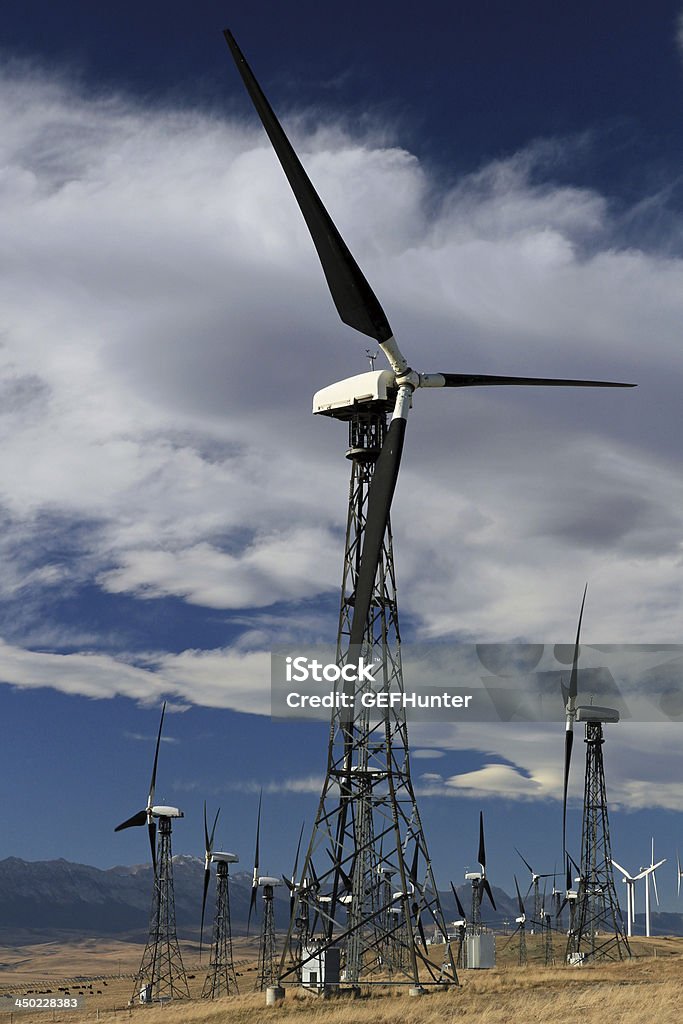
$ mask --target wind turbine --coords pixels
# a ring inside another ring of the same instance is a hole
[[[260,863],[260,828],[262,797],[262,792],[259,798],[255,850],[250,903],[247,926],[248,933],[252,914],[255,908],[259,888],[263,889],[263,920],[260,933],[257,975],[255,989],[263,991],[277,982],[277,974],[275,946],[274,899],[274,889],[283,884],[279,877],[261,875],[259,871]]]
[[[585,762],[580,871],[580,877],[574,930],[570,929],[567,950],[567,962],[577,965],[587,959],[622,959],[631,955],[614,884],[603,754],[604,737],[603,728],[604,723],[617,723],[621,719],[618,710],[591,704],[577,706],[579,642],[587,589],[586,585],[582,599],[574,648],[569,688],[561,681],[566,716],[563,811],[563,847],[566,854],[566,829],[567,795],[575,721],[584,722]]]
[[[519,914],[515,919],[516,927],[502,948],[504,949],[508,946],[516,934],[519,934],[518,957],[518,965],[525,966],[527,962],[526,925],[527,919],[524,904],[516,877],[513,875],[515,885]]]
[[[644,877],[645,872],[642,870],[637,874],[634,877],[612,858],[612,864],[623,874],[623,880],[627,887],[627,936],[631,937],[633,933],[633,927],[635,923],[635,885],[636,881]]]
[[[481,929],[481,905],[485,892],[495,912],[496,908],[491,887],[486,875],[486,857],[483,818],[483,812],[480,811],[478,860],[481,870],[477,872],[466,872],[464,880],[472,882],[472,906],[471,929],[472,934],[478,934]]]
[[[384,691],[403,693],[398,624],[390,513],[402,455],[406,425],[414,394],[421,389],[516,385],[588,387],[632,387],[615,382],[463,373],[417,373],[401,350],[383,308],[323,204],[230,31],[224,33],[236,65],[302,213],[318,255],[334,303],[343,323],[378,342],[390,369],[374,370],[332,384],[314,395],[313,412],[346,421],[351,439],[347,454],[352,464],[343,582],[337,646],[339,664],[358,664],[363,647],[383,651]],[[320,873],[321,883],[331,886],[330,904],[318,905],[327,944],[343,941],[346,949],[345,976],[349,985],[357,987],[362,975],[382,967],[377,951],[377,933],[388,907],[371,905],[380,836],[386,836],[384,861],[399,875],[408,940],[406,950],[412,984],[421,987],[418,957],[436,985],[457,981],[451,955],[447,949],[448,971],[430,961],[414,939],[422,932],[422,913],[444,932],[445,923],[410,776],[405,711],[392,709],[382,726],[385,743],[379,745],[377,729],[355,697],[362,687],[350,680],[340,689],[346,705],[333,709],[328,752],[328,767],[304,867],[307,876],[312,853],[325,845],[333,856],[332,868]],[[342,892],[352,896],[347,918],[339,922],[336,913]],[[410,873],[410,850],[420,855],[424,869],[420,879]],[[341,874],[353,865],[352,893],[347,891]],[[295,968],[285,969],[283,960],[280,981],[297,972]],[[414,899],[408,903],[408,881],[414,888]],[[296,923],[290,921],[286,950]]]
[[[465,911],[460,900],[456,889],[452,882],[450,882],[459,918],[452,923],[454,928],[456,928],[458,933],[458,951],[456,963],[458,967],[464,967],[464,946],[468,923]]]
[[[680,856],[677,850],[677,897],[680,898],[681,880],[683,877],[683,870],[681,866]]]
[[[189,997],[187,979],[177,939],[171,842],[172,820],[184,817],[183,811],[175,807],[154,803],[158,759],[166,705],[164,702],[156,743],[151,779],[146,807],[116,827],[115,831],[147,825],[150,842],[154,872],[154,888],[151,906],[148,939],[136,979],[136,986],[133,995],[138,995],[141,1002],[147,1003],[165,998]],[[157,848],[157,819],[159,823]]]
[[[238,856],[232,853],[214,850],[214,836],[220,809],[216,812],[211,832],[208,831],[205,801],[204,810],[205,865],[200,934],[200,963],[201,957],[206,902],[212,863],[216,865],[216,895],[210,966],[203,986],[202,997],[212,999],[238,992],[233,956],[229,892],[229,865],[239,862]]]
[[[646,928],[646,936],[650,938],[651,932],[650,905],[650,876],[652,879],[655,897],[658,906],[659,904],[655,872],[656,868],[666,862],[666,857],[655,864],[654,859],[654,838],[651,839],[651,861],[650,865],[645,867],[641,866],[639,877],[645,877],[645,906]]]
[[[530,872],[531,876],[531,880],[526,894],[526,898],[533,889],[534,908],[532,921],[531,934],[535,934],[535,925],[542,924],[541,909],[541,899],[539,882],[541,878],[548,878],[553,877],[553,873],[537,873],[523,856],[519,850],[515,847],[516,852]]]

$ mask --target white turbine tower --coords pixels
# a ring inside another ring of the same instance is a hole
[[[651,862],[649,866],[645,867],[641,867],[641,873],[639,877],[645,877],[645,898],[646,936],[650,937],[651,933],[650,908],[650,877],[652,877],[654,892],[657,905],[659,905],[658,895],[656,883],[655,870],[666,862],[666,857],[655,864],[654,858],[654,838],[651,839]]]
[[[633,933],[633,926],[635,922],[635,883],[645,876],[646,870],[642,870],[637,874],[634,877],[612,858],[612,864],[624,875],[623,880],[627,887],[627,934],[630,938]]]

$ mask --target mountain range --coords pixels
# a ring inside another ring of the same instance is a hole
[[[7,945],[82,937],[113,937],[133,941],[145,941],[147,934],[153,879],[151,865],[117,866],[105,870],[64,860],[29,862],[13,857],[0,861],[0,941]],[[184,939],[198,939],[204,868],[204,860],[180,854],[174,858],[174,883],[178,936]],[[231,875],[231,920],[234,934],[246,934],[251,886],[251,873],[242,871]],[[518,911],[516,900],[495,886],[493,890],[497,913],[484,902],[483,915],[485,922],[495,928],[513,928]],[[652,913],[652,931],[654,935],[683,935],[683,914]],[[284,885],[276,890],[275,909],[276,928],[283,929],[288,925],[289,893]],[[440,893],[446,921],[459,917],[452,892]],[[471,906],[471,891],[467,883],[456,887],[465,911]],[[642,934],[643,914],[638,914],[636,933]],[[525,905],[527,916],[531,917],[532,905],[530,896]],[[251,931],[256,935],[259,925],[252,922]]]

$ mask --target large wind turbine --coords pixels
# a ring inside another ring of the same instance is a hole
[[[341,319],[345,324],[378,342],[390,366],[390,371],[371,371],[331,385],[315,395],[314,412],[331,414],[334,407],[368,401],[371,397],[387,399],[393,406],[391,422],[377,460],[368,498],[368,512],[356,594],[351,634],[351,647],[359,647],[363,641],[374,582],[400,465],[407,420],[414,393],[420,389],[518,385],[564,387],[632,387],[636,385],[604,381],[444,372],[424,373],[415,371],[399,347],[383,308],[325,208],[230,31],[226,29],[225,36],[239,71],[298,203],[316,248],[331,295]]]
[[[612,864],[624,875],[623,880],[627,887],[627,936],[632,937],[635,920],[635,882],[644,877],[645,871],[641,871],[633,877],[629,872],[612,858]]]
[[[650,877],[652,880],[655,897],[658,906],[659,904],[655,872],[666,860],[665,858],[656,863],[654,860],[654,837],[651,840],[651,862],[649,866],[641,866],[639,877],[644,877],[645,881],[645,906],[646,928],[646,936],[650,938],[651,932],[650,903]]]
[[[632,387],[612,382],[462,373],[417,373],[400,349],[384,310],[325,208],[230,31],[225,31],[226,40],[245,86],[296,198],[317,252],[335,306],[343,323],[379,343],[390,368],[367,372],[329,385],[314,396],[313,413],[334,417],[348,424],[351,475],[337,653],[338,665],[358,664],[363,644],[370,655],[380,653],[383,692],[402,695],[403,687],[390,513],[399,470],[408,415],[414,394],[420,389],[518,385],[588,387]],[[433,984],[452,983],[457,977],[448,943],[442,966],[431,961],[424,941],[423,916],[443,933],[447,932],[411,780],[405,711],[393,709],[378,726],[354,699],[363,688],[359,682],[347,682],[340,691],[346,707],[333,710],[326,775],[302,875],[311,878],[314,853],[325,848],[333,864],[316,873],[327,897],[315,900],[326,947],[343,946],[345,983],[356,987],[368,973],[385,971],[381,953],[394,929],[387,933],[388,911],[400,906],[407,941],[401,955],[405,974],[418,989],[428,973]],[[398,896],[390,906],[372,899],[379,871],[396,875]],[[280,981],[298,976],[297,965],[287,967],[282,959]],[[348,914],[338,915],[341,899],[345,898]],[[296,925],[291,920],[286,950]]]

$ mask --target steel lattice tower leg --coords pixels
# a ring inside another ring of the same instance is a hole
[[[355,684],[352,711],[339,707],[333,711],[329,738],[327,772],[301,878],[316,879],[308,898],[320,918],[324,946],[340,946],[344,952],[341,981],[353,987],[380,974],[395,984],[458,983],[450,942],[446,944],[445,964],[433,962],[423,941],[424,928],[434,925],[444,935],[448,935],[411,780],[405,711],[401,705],[386,711],[384,719],[377,719],[361,706],[361,697],[371,684]],[[368,490],[386,431],[387,403],[374,403],[355,412],[349,421],[351,477],[337,646],[337,663],[357,662],[359,653],[349,649],[355,590],[365,531]],[[375,688],[389,694],[404,694],[391,530],[388,525],[384,538],[362,652],[365,663],[378,662]],[[301,967],[284,953],[280,967],[280,983],[295,982]],[[295,908],[284,949],[289,951],[295,926]],[[384,873],[393,879],[393,888],[376,883]],[[388,943],[393,951],[388,962],[386,954]]]
[[[582,852],[579,889],[573,929],[570,933],[567,950],[567,959],[581,955],[587,960],[602,959],[620,960],[631,956],[613,878],[611,850],[602,747],[604,743],[602,722],[587,722],[585,727],[586,761],[582,837]]]
[[[552,923],[549,915],[544,913],[543,921],[544,943],[544,960],[545,966],[550,966],[554,965],[553,939],[552,932]]]
[[[131,1001],[135,1000],[141,992],[145,991],[148,1002],[172,998],[189,998],[188,984],[177,939],[171,843],[171,819],[163,816],[159,818],[158,836],[157,869],[150,918],[149,936],[136,979],[136,987]]]
[[[233,959],[229,894],[228,864],[220,860],[217,864],[216,893],[216,903],[210,966],[202,990],[202,997],[212,999],[237,993],[238,989]]]
[[[519,933],[518,962],[519,966],[526,966],[528,961],[527,953],[526,932],[525,928],[521,927]]]
[[[273,887],[267,884],[264,888],[264,915],[259,947],[258,969],[256,985],[256,990],[264,991],[268,987],[277,984],[277,966],[275,955],[274,911],[273,900]]]

